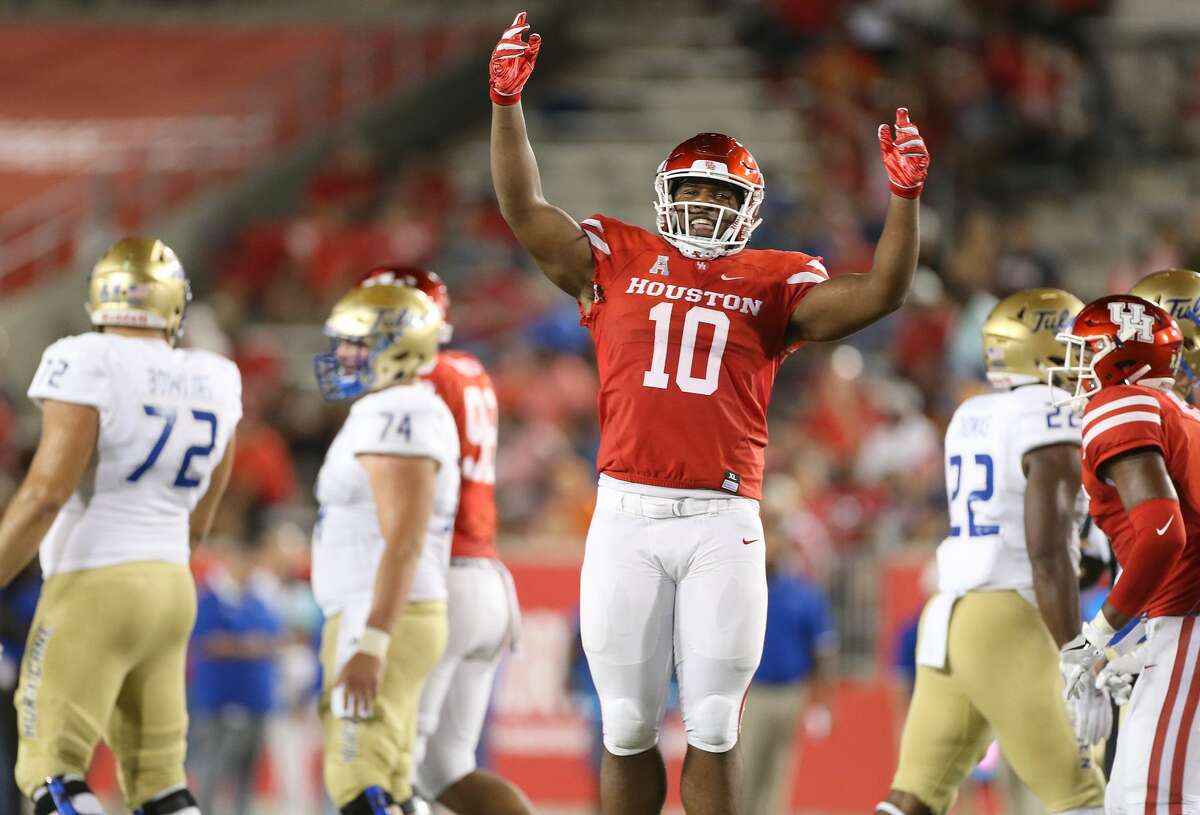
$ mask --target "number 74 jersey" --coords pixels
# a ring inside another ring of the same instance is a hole
[[[48,347],[27,394],[36,402],[51,400],[95,407],[99,416],[95,473],[85,475],[82,484],[60,513],[40,548],[43,573],[48,574],[147,560],[187,563],[189,556],[189,514],[207,490],[213,470],[221,460],[242,413],[240,373],[232,361],[203,350],[173,348],[162,340],[89,332],[59,340]]]
[[[1045,384],[1032,384],[969,398],[959,406],[949,424],[945,440],[946,483],[950,526],[949,535],[940,545],[937,552],[939,591],[956,594],[976,590],[1017,590],[1034,604],[1032,570],[1025,543],[1025,493],[1024,456],[1033,450],[1055,444],[1081,444],[1080,417],[1065,407],[1053,407],[1051,391]],[[1080,525],[1085,518],[1086,500],[1081,490],[1076,503]],[[1055,390],[1055,397],[1064,398],[1069,394]]]
[[[784,358],[796,347],[787,337],[792,311],[811,288],[829,278],[819,258],[796,252],[749,250],[710,260],[690,260],[657,234],[597,214],[581,223],[592,249],[596,299],[581,321],[591,332],[596,350],[600,381],[599,413],[601,437],[597,466],[601,473],[627,482],[680,489],[716,490],[756,499],[760,497],[767,433],[767,409],[775,377]]]

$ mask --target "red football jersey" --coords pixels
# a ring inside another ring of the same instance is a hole
[[[595,343],[600,380],[599,415],[601,433],[598,468],[601,473],[629,482],[674,488],[720,490],[745,497],[760,498],[769,400],[778,367],[792,349],[785,336],[793,309],[813,286],[829,278],[819,258],[796,252],[748,250],[711,260],[691,260],[658,235],[600,214],[582,222],[594,257],[596,300],[583,319]]]
[[[459,431],[461,454],[461,487],[451,552],[451,557],[496,557],[495,541],[497,525],[495,503],[495,468],[498,428],[497,400],[490,378],[480,361],[471,354],[459,351],[444,351],[439,353],[436,366],[427,377],[452,413]]]
[[[1161,453],[1177,492],[1185,525],[1187,545],[1161,585],[1156,588],[1143,612],[1151,616],[1176,616],[1200,610],[1200,411],[1188,405],[1170,392],[1138,386],[1116,386],[1103,389],[1089,400],[1083,418],[1083,485],[1090,499],[1090,514],[1110,540],[1119,562],[1127,562],[1135,542],[1132,526],[1115,487],[1097,477],[1097,471],[1105,461],[1120,453],[1140,448],[1153,448]]]

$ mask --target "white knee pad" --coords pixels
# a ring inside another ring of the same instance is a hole
[[[635,755],[647,751],[657,744],[659,736],[659,721],[648,718],[635,699],[625,698],[601,700],[602,717],[605,749],[614,755],[621,756]]]
[[[741,706],[740,700],[721,695],[714,694],[705,697],[694,709],[685,712],[684,722],[687,733],[687,743],[691,746],[709,752],[718,753],[730,751],[736,745]]]

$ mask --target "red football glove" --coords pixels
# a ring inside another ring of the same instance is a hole
[[[889,180],[891,191],[898,196],[914,199],[920,196],[927,176],[930,159],[929,153],[917,128],[908,118],[908,108],[897,108],[895,123],[896,136],[894,141],[888,124],[880,125],[878,134],[882,158]]]
[[[491,55],[489,66],[489,79],[490,97],[494,103],[505,106],[515,104],[520,101],[521,92],[533,70],[541,44],[541,37],[537,34],[531,35],[526,43],[521,37],[529,28],[526,19],[526,12],[522,11],[516,15],[511,25],[506,29]]]

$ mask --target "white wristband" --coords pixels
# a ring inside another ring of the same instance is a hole
[[[1085,638],[1098,648],[1103,649],[1117,632],[1106,618],[1101,610],[1090,620],[1085,630]]]
[[[390,634],[380,629],[372,627],[367,627],[361,636],[358,645],[358,651],[383,660],[387,653],[390,643]]]

